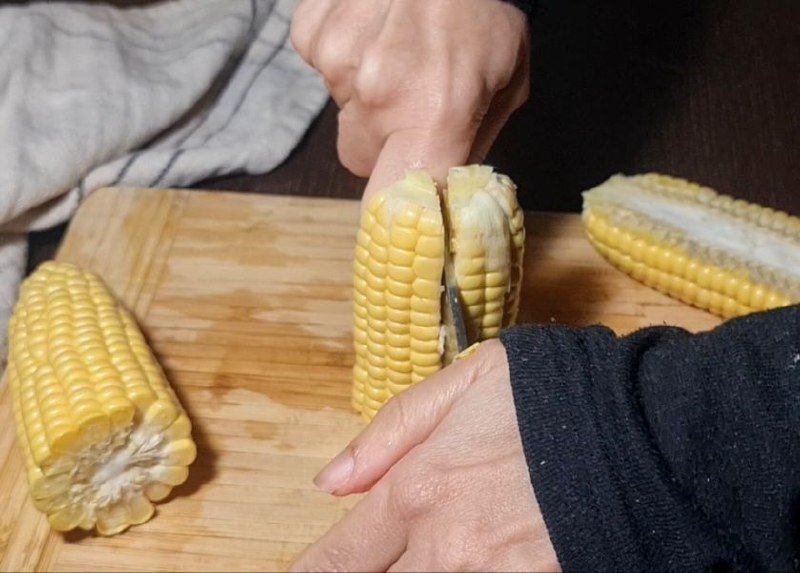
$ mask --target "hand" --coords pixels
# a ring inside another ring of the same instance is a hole
[[[527,17],[518,9],[500,0],[304,0],[295,11],[291,32],[294,45],[301,56],[324,76],[328,88],[340,110],[337,148],[341,162],[356,175],[370,178],[364,198],[401,178],[408,168],[425,168],[441,183],[450,167],[482,162],[509,116],[527,99],[529,91],[529,57]]]
[[[473,356],[457,363],[392,399],[378,414],[370,425],[316,477],[316,485],[338,496],[370,490],[354,509],[299,558],[292,571],[426,571],[449,570],[466,571],[559,570],[559,565],[531,486],[517,423],[504,348],[498,340],[484,342]]]

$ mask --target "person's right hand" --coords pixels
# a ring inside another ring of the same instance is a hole
[[[509,116],[527,99],[529,91],[529,42],[527,17],[517,8],[500,0],[303,0],[295,12],[291,30],[293,44],[304,59],[321,72],[339,109],[338,154],[343,165],[356,175],[370,178],[364,197],[400,179],[409,168],[426,168],[441,184],[450,167],[482,162]]]

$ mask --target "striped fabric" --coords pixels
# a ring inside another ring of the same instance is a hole
[[[207,177],[234,172],[261,173],[271,170],[286,158],[325,103],[328,96],[321,78],[304,64],[292,48],[288,31],[296,0],[175,0],[128,5],[74,2],[43,2],[0,5],[0,342],[0,368],[5,357],[5,328],[26,259],[26,231],[46,228],[67,220],[91,191],[109,185],[148,187],[186,186]]]

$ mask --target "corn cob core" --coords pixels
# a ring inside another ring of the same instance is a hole
[[[437,185],[426,172],[412,171],[402,180],[375,195],[365,208],[357,238],[354,262],[354,335],[353,406],[368,420],[393,396],[440,370],[446,363],[442,306],[445,238],[444,220],[450,221],[450,246],[470,341],[474,342],[496,336],[502,328],[513,323],[518,308],[524,243],[524,216],[516,201],[516,189],[509,178],[497,174],[488,166],[469,166],[450,170],[446,206],[448,218],[443,217]]]
[[[36,507],[47,515],[51,526],[60,531],[96,528],[101,535],[112,535],[153,517],[153,502],[165,498],[174,486],[186,481],[189,467],[197,453],[191,434],[191,424],[130,314],[116,302],[97,276],[69,264],[50,262],[41,265],[23,284],[10,324],[8,376],[19,443],[24,457],[32,499]]]
[[[783,213],[718,194],[710,189],[684,180],[656,174],[629,176],[618,175],[584,194],[583,220],[588,237],[601,254],[613,264],[636,279],[673,297],[723,317],[732,317],[800,302],[800,220]]]

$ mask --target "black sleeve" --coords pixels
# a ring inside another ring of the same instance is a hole
[[[504,1],[517,7],[525,13],[530,18],[535,12],[538,0],[504,0]]]
[[[562,567],[566,570],[640,571],[645,570],[732,570],[743,569],[798,570],[800,563],[800,307],[791,307],[732,320],[709,332],[694,335],[678,328],[652,327],[621,338],[602,327],[521,326],[507,330],[500,336],[507,353],[521,434],[534,489]]]

